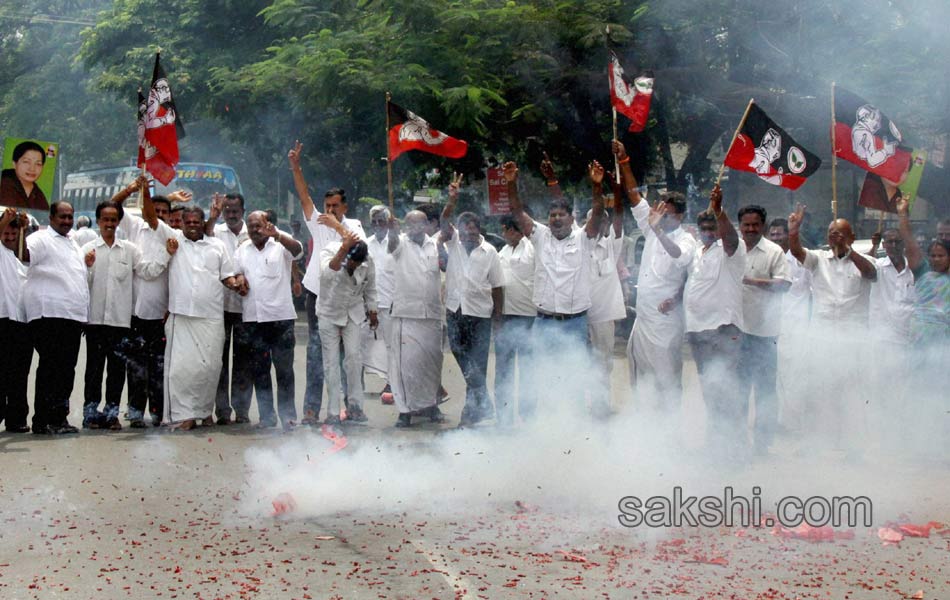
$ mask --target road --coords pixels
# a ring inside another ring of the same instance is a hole
[[[815,598],[893,599],[905,597],[950,598],[950,537],[906,538],[897,545],[882,545],[877,529],[889,520],[950,521],[950,467],[945,460],[892,459],[882,452],[854,465],[834,455],[810,456],[790,437],[782,437],[771,456],[748,467],[712,465],[701,450],[702,410],[693,373],[687,377],[684,408],[677,439],[664,438],[629,413],[625,365],[616,357],[613,404],[619,414],[606,424],[558,414],[531,428],[456,430],[464,387],[455,361],[447,354],[443,381],[454,399],[444,406],[450,418],[445,425],[422,424],[407,431],[394,429],[396,410],[378,402],[379,379],[367,377],[367,425],[346,427],[347,446],[335,454],[320,430],[301,428],[289,433],[238,426],[203,428],[184,434],[159,429],[88,432],[61,438],[0,434],[0,597],[5,598]],[[758,485],[767,508],[781,494],[866,494],[874,500],[874,527],[838,531],[836,540],[815,542],[790,538],[788,532],[748,527],[622,528],[616,504],[625,495],[666,494],[679,485],[689,494],[721,494],[727,484],[746,495]],[[82,367],[80,363],[70,421],[80,423]],[[274,517],[273,499],[291,497],[296,507],[287,514]],[[297,343],[298,411],[304,370],[304,345]]]

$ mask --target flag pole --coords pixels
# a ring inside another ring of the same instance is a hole
[[[832,190],[832,201],[831,205],[833,217],[833,220],[837,220],[837,197],[836,174],[837,155],[836,138],[835,94],[835,82],[831,82],[831,109],[832,123],[831,134],[832,156],[831,166]]]
[[[754,103],[754,99],[750,98],[750,100],[737,127],[733,136],[726,154],[727,157],[731,150],[748,117],[751,107]],[[719,186],[726,166],[724,157],[723,162],[720,168],[716,181],[716,186]]]
[[[389,105],[391,98],[391,94],[387,91],[385,95],[386,101],[386,142],[387,154],[386,158],[387,164],[388,200],[391,215],[395,217],[394,207],[393,186],[392,162],[390,158],[391,154],[389,135],[390,126]]]
[[[609,98],[613,91],[610,88],[610,70],[612,67],[612,63],[610,55],[610,45],[609,41],[610,31],[609,25],[605,26],[605,44],[608,54],[608,82]],[[611,100],[612,110],[612,140],[618,140],[618,132],[617,111]],[[615,153],[614,156],[615,169],[614,169],[616,184],[621,185],[621,178],[619,162]]]
[[[24,233],[24,229],[22,225],[19,221],[22,215],[18,215],[17,221],[18,233],[18,249],[17,256],[19,261],[23,262],[24,252],[24,244],[25,238]]]

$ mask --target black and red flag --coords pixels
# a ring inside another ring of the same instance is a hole
[[[456,159],[462,157],[466,154],[468,146],[467,142],[450,136],[431,127],[429,123],[415,114],[391,102],[387,102],[389,127],[388,136],[388,157],[391,162],[406,151],[416,150]]]
[[[141,95],[139,106],[139,166],[143,167],[165,186],[176,177],[175,167],[179,161],[178,140],[186,136],[171,92],[166,74],[160,64],[160,55],[156,54],[151,84],[143,115],[142,110]]]
[[[631,120],[629,132],[641,132],[645,127],[647,123],[653,90],[654,80],[652,72],[645,71],[630,84],[625,80],[623,69],[615,52],[610,50],[610,62],[608,70],[610,86],[611,105],[619,112]]]
[[[817,156],[805,149],[773,121],[752,101],[745,119],[724,160],[725,165],[735,170],[752,172],[768,183],[793,190],[797,189],[819,168],[821,161]]]
[[[913,149],[902,145],[902,136],[897,126],[876,107],[855,94],[841,88],[834,88],[835,123],[834,124],[835,154],[856,165],[887,180],[895,182],[900,181],[909,168]]]

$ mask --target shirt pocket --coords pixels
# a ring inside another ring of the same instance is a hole
[[[281,276],[282,261],[271,258],[268,258],[262,263],[260,275],[267,279],[275,279]]]
[[[216,252],[207,252],[202,254],[199,263],[200,268],[216,275],[220,272],[221,258]]]
[[[127,280],[132,271],[132,267],[128,258],[123,256],[110,257],[109,273],[109,277],[115,281],[120,282]]]

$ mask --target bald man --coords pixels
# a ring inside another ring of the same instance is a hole
[[[813,308],[812,323],[816,339],[813,356],[815,360],[813,369],[824,398],[830,400],[817,408],[814,421],[818,427],[828,427],[837,444],[850,441],[853,445],[847,449],[853,454],[858,454],[866,431],[863,392],[864,374],[859,356],[866,333],[871,284],[877,280],[877,268],[869,258],[851,249],[856,236],[849,222],[844,219],[832,220],[827,231],[828,250],[808,250],[802,247],[800,231],[805,206],[800,207],[788,217],[790,252],[812,275]]]
[[[409,232],[401,235],[398,221],[391,219],[387,251],[392,256],[393,291],[391,312],[392,320],[389,365],[390,383],[399,415],[396,427],[409,427],[413,414],[430,416],[431,421],[442,421],[436,402],[440,384],[443,357],[442,348],[442,314],[444,309],[441,294],[441,276],[439,266],[439,252],[435,237],[426,234],[427,218],[424,213],[415,210],[408,213],[404,222]]]

